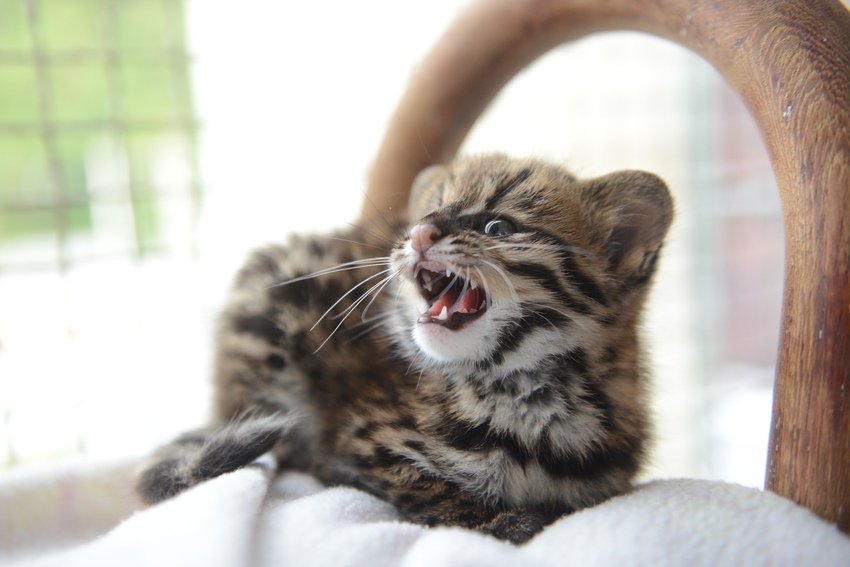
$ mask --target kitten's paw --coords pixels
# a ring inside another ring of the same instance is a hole
[[[248,465],[283,441],[294,420],[290,417],[266,416],[233,422],[218,430],[208,433],[199,433],[185,435],[163,448],[141,472],[136,485],[137,492],[145,503],[152,504],[162,501],[196,484]]]
[[[526,542],[543,529],[547,525],[552,522],[554,518],[539,511],[521,508],[502,512],[491,521],[478,527],[479,531],[492,535],[498,539],[507,540],[518,545]]]

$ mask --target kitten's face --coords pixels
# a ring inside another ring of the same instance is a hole
[[[625,172],[590,181],[578,181],[564,169],[540,162],[513,160],[498,155],[457,161],[449,168],[438,166],[424,171],[415,182],[411,198],[411,217],[420,219],[392,253],[393,268],[401,272],[396,322],[405,328],[420,354],[435,363],[495,363],[509,370],[532,366],[542,358],[584,341],[618,310],[630,307],[622,303],[644,287],[673,211],[667,188],[656,177],[636,172]]]

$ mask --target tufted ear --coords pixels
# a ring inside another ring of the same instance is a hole
[[[442,185],[449,175],[447,166],[439,164],[430,166],[420,172],[413,181],[408,204],[409,219],[414,222],[438,208],[441,203]]]
[[[674,211],[674,204],[666,184],[657,176],[646,172],[629,170],[617,172],[589,181],[589,190],[595,193],[595,202],[600,204],[591,213],[592,226],[597,227],[604,244],[604,250],[613,271],[623,277],[645,277],[651,275],[659,249],[672,222]]]

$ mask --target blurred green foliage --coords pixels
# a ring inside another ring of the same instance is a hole
[[[105,146],[117,149],[125,173],[124,194],[130,195],[135,218],[137,248],[142,251],[158,248],[157,198],[161,192],[152,179],[154,155],[165,139],[190,141],[194,135],[193,116],[185,42],[184,0],[0,0],[0,244],[31,236],[86,231],[92,227],[88,206],[91,189],[86,164],[96,150]]]

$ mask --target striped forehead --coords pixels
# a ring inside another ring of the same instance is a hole
[[[488,176],[482,179],[478,179],[466,187],[460,186],[454,188],[459,193],[457,202],[450,199],[449,207],[454,215],[465,216],[496,212],[499,204],[509,195],[523,185],[532,173],[530,169],[524,169],[518,172],[496,176]]]

